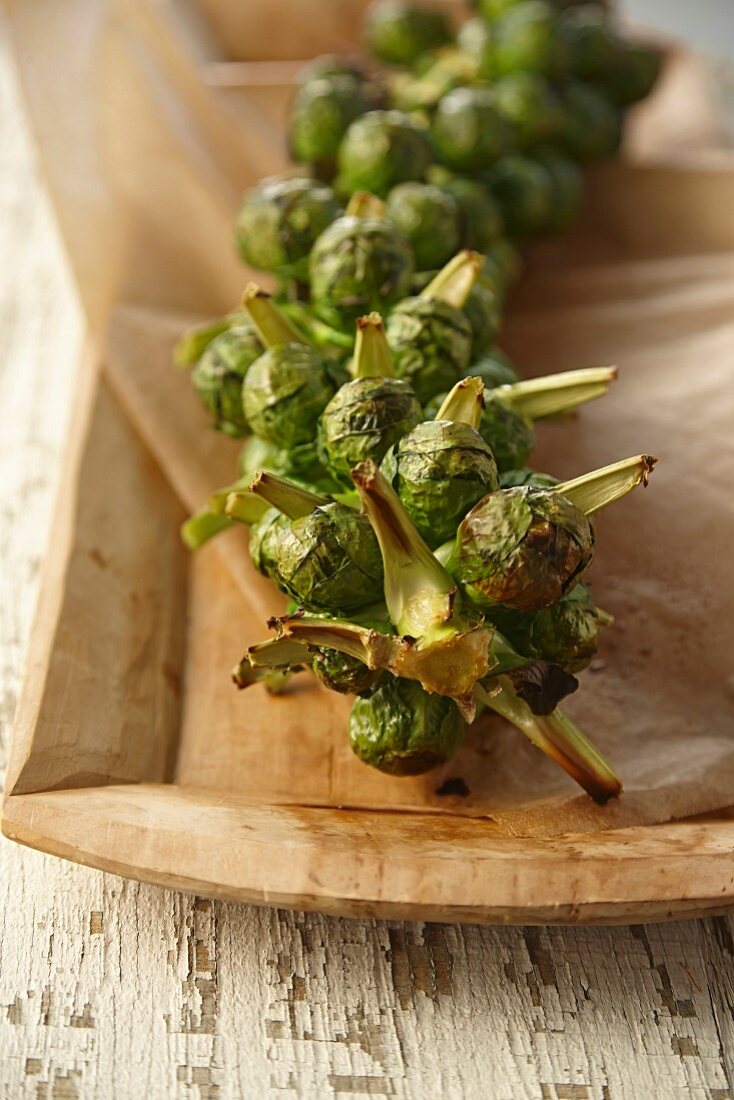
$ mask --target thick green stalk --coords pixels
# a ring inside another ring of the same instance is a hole
[[[463,308],[473,287],[481,273],[484,258],[481,254],[467,250],[460,252],[446,264],[420,294],[421,298],[432,300],[438,299],[457,309]]]
[[[268,626],[279,631],[279,637],[275,640],[306,646],[331,648],[355,658],[371,669],[390,668],[393,663],[399,640],[391,635],[341,619],[324,619],[302,615],[271,619]]]
[[[221,317],[193,326],[185,331],[175,344],[173,356],[175,364],[180,367],[184,368],[194,365],[202,356],[211,342],[219,335],[230,328],[233,322],[229,317]]]
[[[366,191],[357,191],[350,197],[345,210],[345,215],[362,219],[376,221],[383,221],[386,216],[386,205],[380,198]]]
[[[385,334],[382,316],[377,312],[373,312],[357,320],[355,349],[352,371],[354,378],[395,378],[390,349]]]
[[[255,283],[249,283],[243,295],[242,304],[263,344],[267,348],[290,343],[307,344],[306,338],[291,322],[273,301],[272,297]]]
[[[535,420],[569,411],[582,404],[596,399],[606,394],[610,385],[617,377],[617,367],[604,367],[569,371],[503,386],[496,393],[503,400],[510,403],[515,410],[529,418]]]
[[[458,382],[448,394],[436,414],[435,419],[457,422],[462,422],[477,430],[481,421],[482,412],[485,406],[484,397],[484,384],[481,378],[467,377]]]
[[[226,511],[227,499],[234,493],[240,493],[247,501],[243,501],[240,512],[244,514],[236,516],[249,524],[257,523],[268,509],[268,504],[259,497],[247,491],[251,480],[250,475],[214,491],[208,499],[208,508],[214,515],[224,515]]]
[[[186,547],[191,550],[197,550],[210,539],[232,525],[232,521],[227,515],[215,513],[206,507],[191,516],[181,525],[180,532],[181,539]]]
[[[588,473],[572,480],[561,483],[552,490],[570,501],[581,511],[588,516],[613,503],[625,496],[640,484],[647,487],[649,476],[658,461],[655,457],[647,455],[638,455]]]
[[[481,685],[477,685],[477,698],[520,730],[538,748],[563,768],[597,802],[603,805],[611,798],[619,795],[622,789],[621,782],[607,761],[570,718],[558,708],[548,716],[534,715],[529,707],[517,694],[508,678],[501,676],[497,682],[498,690],[493,693],[485,691]]]
[[[455,582],[434,556],[414,526],[395,492],[373,462],[369,460],[358,465],[351,473],[366,512],[378,540],[383,559],[385,576],[385,600],[392,621],[401,635],[419,638],[437,624],[446,623],[452,616],[456,589]]]
[[[249,493],[253,494],[267,502],[269,506],[275,508],[293,520],[309,515],[316,508],[330,503],[330,498],[310,491],[278,475],[265,471],[259,471],[249,485]]]

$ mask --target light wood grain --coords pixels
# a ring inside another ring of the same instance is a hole
[[[633,928],[520,929],[340,919],[208,901],[103,874],[0,841],[0,1096],[30,1100],[223,1100],[268,1097],[404,1098],[408,1100],[640,1100],[730,1100],[734,1083],[734,921],[723,919]],[[47,540],[80,343],[80,324],[48,213],[38,190],[5,51],[0,59],[0,106],[4,138],[0,170],[0,250],[14,262],[0,266],[0,396],[4,413],[0,451],[3,521],[0,525],[0,666],[2,670],[0,752],[12,720],[37,590],[38,568]]]

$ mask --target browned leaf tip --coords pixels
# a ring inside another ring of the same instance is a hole
[[[641,456],[643,464],[642,483],[646,488],[649,482],[649,477],[656,465],[658,461],[657,457],[646,455]]]

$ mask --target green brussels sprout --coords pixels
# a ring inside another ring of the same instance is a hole
[[[530,486],[538,488],[553,488],[560,483],[558,479],[546,473],[525,468],[514,470],[507,470],[500,475],[500,488],[507,488],[519,486]]]
[[[426,693],[416,681],[389,676],[375,688],[354,701],[349,720],[349,736],[350,746],[359,759],[385,773],[399,776],[418,775],[449,761],[461,745],[467,726],[455,703],[448,697]]]
[[[535,611],[556,603],[576,584],[590,564],[594,549],[594,534],[590,521],[582,511],[555,491],[524,486],[500,490],[488,496],[473,508],[460,525],[453,550],[446,567],[460,582],[468,598],[479,607],[486,608],[498,603],[522,611]]]
[[[278,534],[275,569],[278,583],[302,608],[311,611],[349,614],[382,600],[383,590],[383,568],[378,544],[370,523],[363,513],[335,502],[318,507],[308,515],[295,519]]]
[[[335,387],[325,363],[316,351],[302,344],[290,343],[270,348],[260,356],[250,368],[244,383],[243,396],[245,415],[253,432],[265,441],[283,448],[290,449],[303,445],[312,445],[319,416],[335,392]]]
[[[480,276],[472,287],[463,309],[471,328],[471,352],[470,356],[472,360],[481,355],[495,342],[501,325],[501,315],[499,298],[490,280]]]
[[[560,90],[563,109],[563,125],[558,137],[558,143],[562,151],[574,160],[581,162],[599,161],[611,157],[618,151],[622,136],[622,113],[601,90],[590,84],[575,80],[568,80]]]
[[[473,5],[484,18],[491,23],[497,19],[510,9],[525,0],[473,0]]]
[[[484,177],[501,210],[506,230],[510,238],[521,239],[542,233],[552,220],[554,192],[554,183],[549,170],[537,161],[520,154],[512,154],[502,158]]]
[[[508,357],[496,347],[485,352],[476,360],[472,363],[470,369],[472,376],[481,378],[486,389],[490,390],[500,386],[513,384],[521,379],[518,372]]]
[[[437,172],[434,182],[457,202],[459,208],[461,245],[466,248],[482,252],[493,245],[502,237],[502,221],[500,212],[496,203],[482,184],[477,181],[458,176],[453,176],[445,169],[436,166]]]
[[[486,21],[480,17],[468,19],[461,27],[457,36],[457,44],[459,48],[472,62],[474,68],[475,80],[492,80],[495,76],[494,53],[494,31]]]
[[[405,182],[392,189],[387,198],[387,217],[409,242],[413,250],[416,266],[421,271],[440,267],[453,256],[461,244],[460,209],[456,200],[443,189],[428,183]]]
[[[569,74],[594,84],[602,84],[609,73],[613,71],[620,53],[621,42],[618,35],[601,8],[590,5],[582,5],[568,9],[559,18],[559,32],[567,48]]]
[[[476,429],[482,409],[483,384],[480,379],[468,378],[457,384],[439,410],[436,419],[423,422],[399,440],[387,453],[382,464],[382,472],[395,491],[416,528],[428,546],[434,548],[454,535],[460,521],[479,500],[498,488],[498,474],[493,454]]]
[[[504,608],[494,608],[488,611],[488,617],[522,656],[545,660],[572,672],[578,672],[586,667],[598,649],[601,627],[607,619],[594,604],[588,589],[583,583],[579,583],[553,606],[534,612],[511,611]]]
[[[569,227],[578,215],[583,199],[583,175],[577,163],[567,157],[547,151],[534,153],[536,159],[550,174],[553,186],[553,198],[550,217],[546,223],[546,230],[553,232],[558,232]]]
[[[389,447],[419,423],[422,418],[421,406],[411,386],[404,379],[388,378],[357,378],[340,388],[324,411],[319,424],[319,446],[323,461],[336,479],[350,486],[349,472],[355,465],[369,457],[379,463]]]
[[[514,407],[504,397],[502,388],[485,391],[485,405],[480,422],[479,431],[482,437],[491,448],[500,472],[523,467],[529,458],[535,446],[535,433],[532,420]]]
[[[512,139],[508,125],[497,109],[493,90],[482,87],[459,87],[442,98],[437,107],[431,126],[431,139],[436,157],[440,162],[459,172],[478,172],[488,168],[506,152]]]
[[[319,647],[313,657],[312,668],[317,679],[327,688],[341,694],[350,694],[361,695],[377,685],[384,676],[382,669],[370,669],[362,662],[356,658],[333,649]]]
[[[422,405],[438,393],[445,391],[466,373],[471,354],[472,330],[468,319],[462,311],[441,300],[418,296],[404,299],[390,314],[386,325],[387,338],[392,352],[396,375],[410,384]]]
[[[247,320],[240,310],[233,313],[197,324],[185,330],[174,345],[173,358],[176,365],[183,368],[195,365],[201,358],[207,349],[216,337]]]
[[[381,221],[346,216],[334,222],[316,241],[310,259],[311,294],[314,309],[319,316],[337,327],[354,323],[358,317],[373,310],[384,310],[407,294],[414,271],[414,261],[411,247],[395,228]]]
[[[497,108],[513,129],[520,150],[531,150],[547,142],[553,142],[563,125],[563,109],[559,98],[548,80],[541,74],[529,71],[510,72],[495,83],[494,91]]]
[[[341,208],[332,190],[324,185],[309,179],[287,178],[274,178],[263,181],[245,194],[236,221],[236,239],[243,259],[255,268],[271,271],[283,277],[305,279],[308,268],[308,257],[315,240],[341,214]]]
[[[365,77],[363,68],[355,62],[347,58],[331,54],[326,54],[315,57],[300,68],[296,76],[297,84],[303,85],[316,80],[335,77],[349,77],[358,82],[364,81]]]
[[[396,110],[374,110],[362,115],[351,123],[346,132],[339,148],[337,189],[348,194],[366,190],[377,196],[385,196],[395,185],[408,180],[423,179],[432,159],[428,133],[407,114]]]
[[[506,239],[501,237],[485,252],[482,275],[491,282],[500,300],[504,300],[510,288],[517,280],[522,270],[522,260],[516,246]]]
[[[217,429],[228,435],[236,437],[245,435],[248,428],[243,406],[243,381],[250,367],[263,352],[263,347],[253,327],[241,321],[236,327],[229,328],[213,339],[192,372],[192,383],[202,403],[212,416]]]
[[[493,27],[494,37],[494,57],[495,75],[499,77],[520,70],[528,70],[548,75],[557,76],[567,68],[568,60],[566,47],[560,32],[558,18],[551,5],[540,0],[527,0],[512,6],[499,17]]]
[[[365,18],[364,30],[367,46],[371,53],[386,64],[410,66],[424,54],[448,44],[452,36],[448,21],[442,12],[397,0],[378,0],[368,8]]]
[[[315,165],[318,171],[329,175],[333,175],[340,143],[350,123],[367,110],[369,106],[358,82],[351,77],[344,76],[310,81],[302,86],[296,94],[292,107],[288,130],[288,137],[291,156],[295,160]]]
[[[620,43],[620,51],[613,69],[602,82],[603,87],[617,106],[626,107],[647,97],[653,89],[660,75],[662,68],[662,54],[654,47],[645,43],[624,41]]]
[[[290,519],[275,508],[270,508],[261,519],[251,527],[248,547],[251,561],[259,573],[278,583],[277,561],[278,563],[280,542],[290,525]]]

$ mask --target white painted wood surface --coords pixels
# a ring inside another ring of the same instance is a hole
[[[734,920],[724,919],[650,927],[576,930],[504,929],[340,920],[214,903],[132,883],[45,857],[3,841],[0,845],[0,1097],[48,1100],[305,1097],[513,1100],[617,1100],[734,1098]],[[13,714],[54,497],[82,329],[45,200],[39,187],[6,51],[0,58],[0,399],[0,709],[3,752]]]

